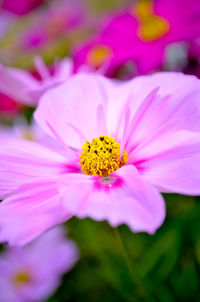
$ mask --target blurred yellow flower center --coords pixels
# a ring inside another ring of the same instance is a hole
[[[27,128],[28,129],[25,129],[22,133],[22,135],[21,135],[23,139],[30,141],[34,141],[35,139],[34,134],[32,130]]]
[[[98,45],[100,46],[96,46],[89,50],[87,57],[87,61],[89,65],[95,68],[99,67],[104,63],[106,59],[110,58],[112,55],[112,49],[110,47],[102,45]]]
[[[94,138],[90,144],[87,140],[83,146],[83,151],[80,156],[80,164],[82,167],[82,172],[87,175],[104,176],[104,177],[109,175],[116,170],[123,166],[128,160],[126,151],[124,150],[120,159],[120,143],[116,142],[114,138],[107,135],[102,135],[98,138]]]
[[[152,41],[157,39],[163,36],[169,31],[170,27],[169,22],[165,19],[155,14],[153,10],[153,1],[149,0],[141,0],[135,5],[134,6],[132,12],[137,18],[139,22],[138,35],[141,39],[148,42],[148,41]]]
[[[21,284],[28,283],[30,280],[30,276],[26,271],[22,271],[20,272],[16,274],[15,274],[13,279],[14,283],[19,285]]]

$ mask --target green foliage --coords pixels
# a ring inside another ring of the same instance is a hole
[[[198,288],[200,280],[200,205],[197,198],[174,195],[166,195],[165,198],[167,206],[167,217],[165,222],[154,236],[143,233],[134,234],[125,226],[120,226],[117,230],[112,228],[105,222],[98,222],[88,219],[80,220],[73,218],[66,224],[68,231],[70,237],[76,241],[80,249],[80,259],[75,268],[64,277],[62,285],[54,296],[47,301],[50,302],[68,302],[77,301],[99,302],[106,301],[113,302],[134,301],[138,302],[147,301],[175,302],[176,301],[200,301],[200,294]]]

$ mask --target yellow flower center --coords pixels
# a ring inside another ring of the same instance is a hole
[[[89,50],[87,57],[87,61],[89,65],[95,68],[99,67],[104,63],[106,59],[110,58],[112,55],[112,49],[110,47],[102,45],[98,45],[100,46],[96,46]]]
[[[126,151],[124,150],[120,159],[120,143],[116,142],[114,138],[107,135],[102,135],[98,138],[93,139],[91,143],[87,141],[85,143],[83,146],[83,151],[80,156],[80,164],[82,167],[82,173],[89,175],[102,176],[104,177],[109,175],[116,170],[123,166],[128,160]]]
[[[30,281],[30,276],[26,271],[22,271],[18,273],[14,275],[14,276],[13,280],[15,284],[19,285],[27,283]]]
[[[155,15],[154,11],[153,10],[153,1],[149,0],[140,0],[133,8],[132,12],[137,18],[139,22],[138,35],[141,39],[148,42],[148,41],[152,41],[157,39],[163,36],[169,31],[170,27],[169,22],[165,19],[159,16]]]

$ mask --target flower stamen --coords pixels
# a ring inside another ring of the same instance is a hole
[[[85,143],[83,146],[83,151],[80,156],[80,164],[82,167],[82,173],[89,175],[101,176],[105,177],[109,175],[116,170],[123,166],[128,160],[126,151],[124,150],[120,159],[120,143],[116,142],[114,138],[107,135],[102,135],[98,138],[93,139],[91,143],[87,141]]]

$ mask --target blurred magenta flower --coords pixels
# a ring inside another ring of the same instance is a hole
[[[0,8],[7,10],[17,15],[23,15],[28,13],[46,1],[44,0],[7,0],[2,0],[0,4]]]
[[[24,70],[10,67],[5,67],[2,65],[0,65],[0,93],[3,93],[9,97],[16,99],[20,103],[22,103],[26,105],[30,105],[34,106],[38,104],[38,100],[45,91],[50,88],[60,84],[69,78],[72,73],[72,63],[69,59],[65,59],[61,61],[55,61],[54,66],[52,72],[48,69],[40,57],[36,57],[34,62],[39,76],[40,77],[36,77],[30,73]]]
[[[125,223],[135,232],[143,231],[153,234],[163,222],[165,215],[165,207],[163,198],[159,192],[177,193],[195,195],[200,194],[200,173],[198,164],[200,159],[200,126],[199,122],[200,106],[199,102],[200,94],[200,87],[198,78],[177,73],[159,73],[154,75],[136,78],[126,83],[117,83],[103,77],[93,74],[81,74],[71,77],[66,83],[49,90],[42,96],[35,114],[35,118],[42,128],[63,146],[63,153],[42,146],[38,143],[23,141],[14,141],[0,146],[0,193],[3,200],[0,204],[0,241],[7,241],[11,244],[24,244],[49,228],[66,220],[75,215],[80,218],[89,217],[96,220],[107,220],[112,227]]]
[[[28,245],[20,248],[7,248],[7,250],[0,255],[0,301],[5,302],[39,302],[46,301],[47,298],[54,293],[54,292],[60,284],[61,280],[61,276],[71,269],[74,265],[78,258],[78,250],[76,246],[72,241],[65,238],[64,230],[60,227],[56,227]]]
[[[79,46],[74,52],[75,70],[78,70],[81,65],[89,65],[93,70],[103,65],[102,71],[109,77],[117,76],[121,69],[132,68],[132,76],[138,74],[145,74],[163,68],[163,64],[165,57],[165,48],[170,44],[181,42],[185,42],[190,43],[200,35],[200,24],[199,20],[200,8],[200,1],[194,0],[191,6],[191,1],[187,0],[177,0],[173,1],[163,0],[141,0],[132,5],[128,10],[110,18],[103,27],[103,29],[87,43]]]

